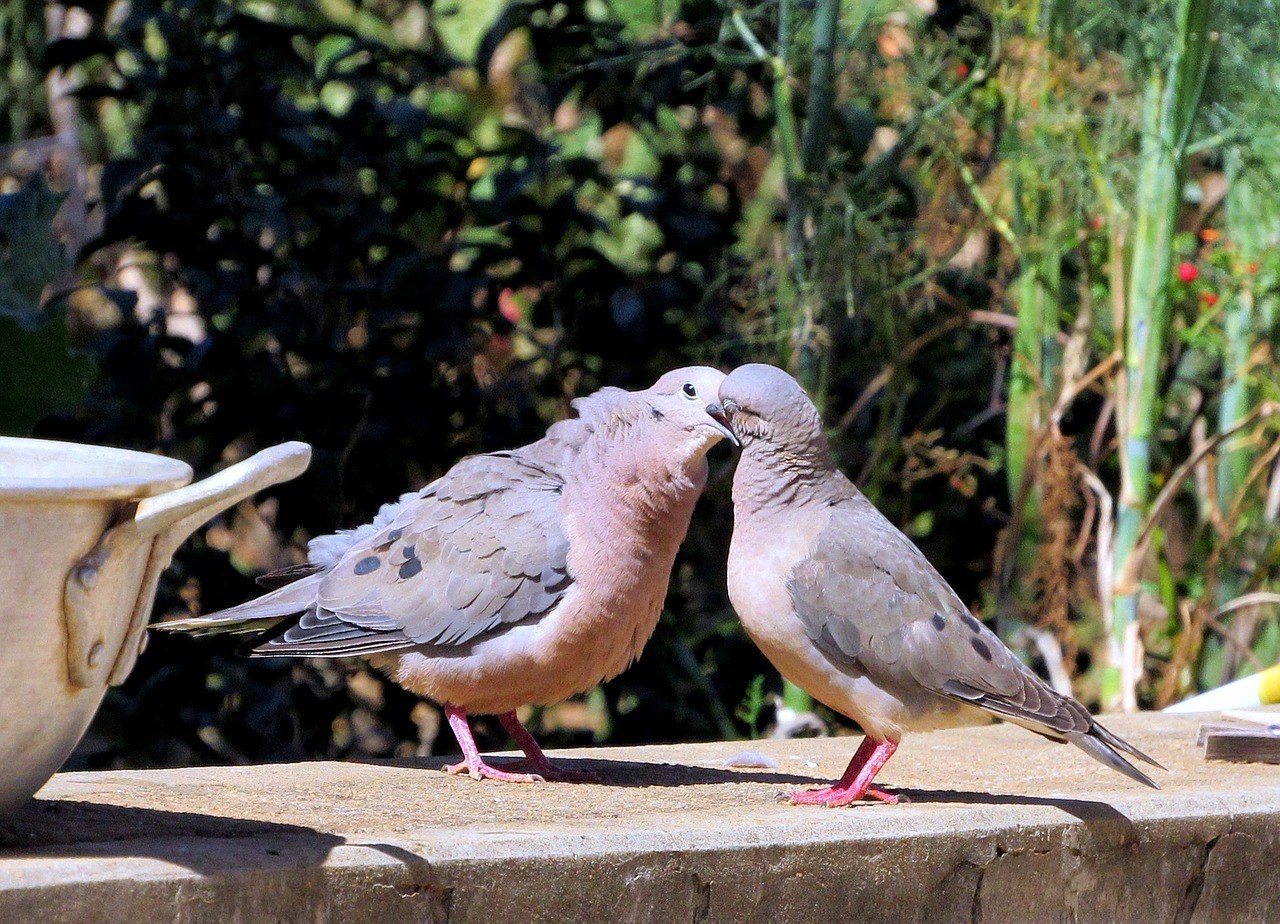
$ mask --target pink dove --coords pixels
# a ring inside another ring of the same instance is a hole
[[[555,768],[516,716],[518,706],[559,702],[615,676],[636,659],[658,623],[675,557],[707,477],[706,452],[723,437],[737,443],[723,422],[716,391],[725,374],[711,368],[694,366],[666,373],[648,390],[629,392],[611,386],[572,403],[579,416],[554,424],[543,439],[518,449],[468,457],[423,489],[382,507],[371,524],[311,540],[308,565],[265,576],[286,586],[246,603],[214,614],[159,623],[156,628],[196,633],[261,633],[248,645],[251,657],[366,657],[409,691],[442,704],[465,758],[447,772],[506,781],[566,780],[586,776]],[[496,714],[527,756],[518,771],[493,767],[481,758],[468,722],[468,713]]]

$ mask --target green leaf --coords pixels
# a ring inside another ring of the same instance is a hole
[[[633,213],[612,224],[608,230],[599,231],[592,235],[592,242],[614,265],[625,272],[637,274],[645,272],[652,262],[652,255],[663,243],[662,231],[656,224],[638,213]]]
[[[458,58],[467,62],[475,61],[478,48],[487,31],[492,28],[507,5],[506,0],[437,0],[432,4],[435,23],[445,47]]]
[[[73,409],[82,398],[93,370],[91,361],[70,349],[63,313],[41,313],[40,299],[44,290],[69,263],[64,249],[54,235],[52,222],[64,196],[50,190],[41,174],[36,174],[17,192],[0,196],[0,434],[28,434],[37,422],[50,414]]]
[[[746,690],[742,701],[735,711],[735,716],[749,728],[753,738],[759,735],[759,719],[765,704],[765,678],[763,674],[758,674],[753,677]]]
[[[92,362],[85,356],[71,350],[64,319],[59,315],[45,317],[42,322],[30,325],[17,318],[0,317],[0,433],[11,435],[27,435],[39,421],[52,414],[70,411],[82,400],[94,370]]]

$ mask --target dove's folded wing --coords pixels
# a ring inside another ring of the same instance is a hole
[[[366,655],[426,645],[461,645],[500,628],[546,614],[571,586],[561,501],[562,482],[557,475],[515,453],[497,453],[466,459],[403,506],[390,524],[353,545],[322,580],[314,607],[283,632],[258,642],[251,651],[256,655]]]
[[[860,494],[836,504],[812,554],[795,566],[789,582],[795,608],[811,639],[833,660],[852,660],[869,676],[890,682],[905,672],[916,684],[937,695],[979,707],[1056,737],[1089,730],[1093,719],[1076,701],[1060,696],[1025,667],[997,636],[976,619],[923,555]]]

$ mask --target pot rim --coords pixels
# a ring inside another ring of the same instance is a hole
[[[194,472],[185,462],[154,454],[103,446],[42,439],[0,436],[0,502],[67,502],[139,499],[158,495],[190,483]],[[15,456],[24,460],[27,471],[20,474],[10,475]],[[44,465],[52,472],[48,475],[32,475],[30,470]]]

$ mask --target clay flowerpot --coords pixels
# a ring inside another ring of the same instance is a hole
[[[310,461],[310,446],[294,441],[261,452],[192,486],[190,466],[161,456],[102,447],[30,439],[0,438],[0,768],[0,817],[23,804],[65,761],[90,723],[108,687],[125,681],[142,647],[159,577],[180,544],[209,519],[266,486],[298,476]]]

